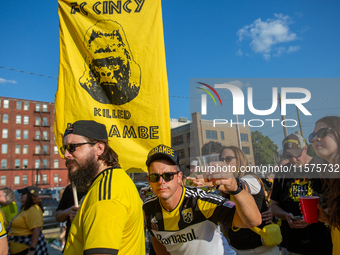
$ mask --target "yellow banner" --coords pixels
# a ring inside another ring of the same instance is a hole
[[[85,1],[59,0],[60,40],[60,56],[58,89],[55,99],[55,136],[58,147],[63,146],[63,134],[68,124],[72,123],[78,120],[93,120],[106,125],[110,146],[117,152],[121,166],[130,172],[146,171],[145,161],[150,150],[161,143],[170,146],[170,124],[168,92],[161,6],[161,0],[107,1],[89,0]]]

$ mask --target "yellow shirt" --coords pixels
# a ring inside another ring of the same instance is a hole
[[[340,232],[338,228],[332,228],[331,230],[331,234],[333,246],[333,253],[334,255],[336,254],[340,254]]]
[[[28,210],[24,210],[20,212],[16,218],[12,221],[12,226],[10,231],[9,236],[19,236],[30,235],[34,232],[32,230],[35,228],[44,226],[43,225],[43,213],[41,209],[38,205],[33,205],[35,206],[31,206]],[[17,243],[10,241],[10,245],[11,253],[17,253],[22,251],[28,248],[28,246],[23,244]]]
[[[14,201],[12,203],[4,206],[1,206],[0,209],[3,211],[5,218],[6,221],[5,226],[7,226],[13,217],[18,214],[18,210],[17,205]]]
[[[7,236],[6,231],[4,225],[4,220],[3,215],[0,209],[0,239],[2,239],[2,238]]]
[[[120,168],[111,168],[105,170],[98,175],[92,184],[87,194],[80,203],[81,205],[71,226],[64,253],[64,255],[84,254],[105,253],[130,255],[145,254],[145,246],[143,217],[141,201],[137,190],[130,177]]]

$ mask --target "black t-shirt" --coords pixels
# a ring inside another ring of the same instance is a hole
[[[73,194],[73,192],[70,184],[65,189],[65,190],[60,201],[58,206],[57,211],[62,210],[68,209],[74,205]],[[68,216],[66,227],[65,244],[67,241],[67,239],[71,224],[69,217]],[[82,197],[86,195],[86,192],[77,192],[78,200],[79,202],[82,198]]]
[[[329,229],[324,223],[320,222],[312,224],[305,228],[301,229],[294,229],[290,228],[286,220],[282,220],[282,224],[281,228],[283,239],[281,246],[286,247],[288,251],[303,254],[332,254],[332,243]],[[274,179],[273,190],[272,189],[271,199],[279,203],[279,206],[285,211],[291,213],[295,216],[302,216],[299,206],[299,196],[319,196],[322,204],[322,197],[324,186],[322,179],[310,178],[286,178],[282,177]],[[318,159],[313,158],[308,164],[315,164],[320,163]],[[289,167],[290,163],[285,165]]]
[[[268,192],[272,187],[272,182],[269,181],[269,180],[262,178],[264,179],[261,179],[263,183],[265,190],[266,191]]]
[[[239,250],[243,250],[254,249],[258,247],[262,246],[262,243],[260,235],[259,235],[250,229],[246,228],[233,229],[229,228],[228,231],[228,236],[230,240],[230,245]],[[255,195],[252,195],[260,212],[264,212],[268,210],[263,189],[262,190],[262,186],[261,189],[259,193]],[[263,221],[258,227],[261,229],[266,225]]]

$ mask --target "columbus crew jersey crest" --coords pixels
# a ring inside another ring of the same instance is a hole
[[[200,189],[189,187],[183,187],[181,199],[178,205],[173,211],[169,212],[164,209],[159,201],[158,197],[154,195],[146,199],[143,208],[145,216],[145,221],[148,229],[151,233],[160,243],[164,245],[169,252],[175,254],[225,254],[224,245],[228,245],[226,240],[220,231],[217,223],[230,227],[231,226],[235,211],[234,203],[220,196],[208,193]]]

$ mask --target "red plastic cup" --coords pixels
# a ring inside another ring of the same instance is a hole
[[[317,223],[318,221],[318,215],[319,211],[317,207],[317,205],[319,202],[319,197],[315,196],[304,196],[299,198],[300,199],[300,203],[302,210],[303,215],[304,217],[304,221],[308,223]]]

